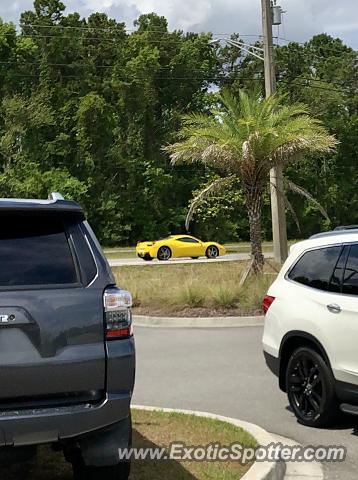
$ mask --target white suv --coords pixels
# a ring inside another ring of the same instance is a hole
[[[338,408],[347,413],[358,414],[358,228],[342,227],[334,231],[316,235],[291,247],[290,254],[264,300],[265,324],[263,339],[263,346],[266,362],[272,372],[278,376],[280,388],[287,393],[290,404],[299,422],[309,426],[325,426],[333,420]]]

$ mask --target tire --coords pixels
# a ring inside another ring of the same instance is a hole
[[[314,350],[308,347],[299,347],[291,356],[288,362],[286,373],[286,386],[289,403],[296,417],[301,424],[312,427],[322,427],[327,426],[332,423],[338,412],[338,402],[335,393],[333,375],[321,355]]]
[[[172,253],[170,248],[166,246],[163,246],[159,248],[157,255],[157,259],[161,261],[167,261],[171,258],[172,254]]]
[[[195,256],[197,257],[190,257],[194,260],[195,260],[199,258],[200,257]]]
[[[74,480],[128,480],[130,472],[130,462],[124,462],[113,466],[95,467],[86,466],[82,464],[78,463],[73,466],[73,476]]]
[[[207,248],[206,253],[206,257],[209,259],[214,259],[218,257],[219,256],[219,252],[218,248],[214,245],[211,245]]]
[[[153,259],[153,257],[147,256],[143,257],[140,257],[145,261],[152,261]]]

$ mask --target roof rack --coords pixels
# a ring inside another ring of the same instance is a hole
[[[20,212],[36,211],[49,212],[53,211],[56,212],[69,213],[77,215],[84,219],[85,218],[84,213],[80,205],[78,205],[75,201],[67,200],[58,192],[51,192],[49,195],[47,200],[38,199],[0,198],[0,213],[17,211]]]
[[[347,226],[339,226],[334,229],[334,231],[338,231],[351,230],[358,230],[358,225],[351,225]]]
[[[64,199],[63,195],[57,192],[53,192],[49,194],[48,199],[51,200],[57,201],[58,200],[64,200]]]
[[[311,239],[321,238],[326,237],[336,236],[344,234],[358,234],[358,225],[351,225],[353,226],[348,226],[336,227],[334,230],[315,234],[309,237]]]

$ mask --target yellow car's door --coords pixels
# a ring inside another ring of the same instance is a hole
[[[176,256],[181,257],[198,257],[204,255],[203,250],[202,242],[192,237],[186,236],[182,236],[184,237],[177,238],[175,242],[177,248],[176,249],[177,253]]]

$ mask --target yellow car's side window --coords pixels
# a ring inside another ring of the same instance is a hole
[[[182,256],[188,256],[195,257],[203,255],[202,250],[202,245],[200,241],[192,237],[188,237],[184,236],[177,239],[176,244],[178,245],[179,255]]]

